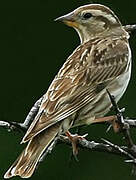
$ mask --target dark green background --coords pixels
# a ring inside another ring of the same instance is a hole
[[[61,15],[64,15],[80,5],[83,5],[90,2],[83,0],[56,1],[42,0],[37,1],[9,0],[0,3],[0,86],[0,120],[11,120],[21,122],[24,120],[29,110],[33,104],[39,97],[45,93],[53,78],[65,60],[79,44],[79,39],[75,31],[62,24],[53,22],[53,19]],[[130,176],[131,169],[131,165],[123,163],[124,159],[117,156],[102,153],[90,152],[85,150],[81,150],[78,157],[80,161],[76,163],[73,161],[69,163],[69,160],[71,149],[65,145],[59,145],[53,152],[40,166],[31,179],[36,180],[40,179],[53,180],[120,180],[134,180],[136,177]],[[21,141],[22,135],[18,133],[9,133],[1,128],[0,131],[0,180],[3,179],[4,174],[7,169],[16,158],[25,146],[18,143]],[[136,36],[133,32],[130,41],[133,53],[133,68],[131,81],[128,89],[120,102],[120,106],[126,106],[126,115],[133,117],[136,115],[136,100],[135,68],[136,54]],[[136,1],[101,0],[95,2],[104,4],[112,8],[120,18],[123,24],[129,24],[136,23]],[[101,136],[108,139],[115,143],[123,143],[121,136],[114,134],[112,131],[106,135],[105,131],[107,127],[103,125],[93,125],[83,129],[83,133],[89,132],[88,139],[100,141]],[[133,133],[134,141],[136,138],[136,132],[134,129]],[[14,180],[18,180],[21,178],[15,177]]]

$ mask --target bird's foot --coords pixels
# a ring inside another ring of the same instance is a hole
[[[118,122],[117,116],[115,115],[111,115],[113,116],[109,116],[97,118],[92,122],[95,123],[102,123],[107,122],[111,123],[111,124],[114,130],[114,132],[117,132],[115,133],[119,132],[120,128],[120,124]],[[111,126],[110,126],[107,131],[108,132],[111,127]]]
[[[77,134],[72,134],[68,131],[65,133],[68,138],[70,141],[72,145],[73,150],[73,154],[76,160],[78,161],[77,157],[78,153],[78,149],[77,145],[79,141],[85,139],[85,137],[89,134],[82,135],[84,136],[80,136]]]

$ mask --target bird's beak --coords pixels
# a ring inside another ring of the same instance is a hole
[[[75,16],[73,12],[71,13],[70,13],[66,15],[56,18],[55,21],[59,21],[63,22],[67,25],[71,27],[78,28],[78,24],[75,20]]]

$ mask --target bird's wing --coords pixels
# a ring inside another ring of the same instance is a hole
[[[101,88],[98,88],[98,85],[102,83],[104,84],[108,83],[113,79],[125,72],[128,65],[128,55],[129,51],[128,43],[121,40],[115,40],[114,43],[110,41],[105,40],[104,42],[91,43],[87,43],[78,47],[68,59],[60,70],[58,74],[53,81],[43,99],[39,112],[27,132],[23,139],[23,142],[27,141],[40,132],[52,125],[66,118],[85,106],[93,100],[97,95],[99,93],[98,90],[101,91],[106,87],[101,85]]]

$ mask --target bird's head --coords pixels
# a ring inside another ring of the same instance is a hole
[[[93,38],[96,36],[108,36],[108,34],[110,34],[114,33],[115,34],[120,32],[118,32],[120,28],[122,29],[122,26],[118,18],[114,13],[114,12],[107,7],[103,5],[97,4],[90,4],[88,5],[82,6],[76,9],[72,12],[56,19],[56,21],[61,21],[70,26],[74,28],[78,31],[81,41],[82,42],[83,42],[87,41],[93,37]],[[117,32],[114,32],[114,30],[117,31]]]

